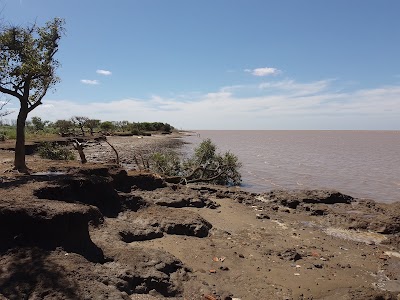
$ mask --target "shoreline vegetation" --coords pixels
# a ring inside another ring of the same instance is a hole
[[[202,183],[185,185],[168,183],[159,176],[136,168],[133,153],[153,152],[161,148],[179,149],[183,142],[180,137],[182,133],[174,132],[168,135],[160,134],[149,136],[108,136],[107,139],[118,151],[122,167],[115,165],[115,155],[110,146],[89,136],[83,147],[88,163],[82,164],[77,160],[56,161],[42,158],[35,154],[27,155],[27,164],[31,169],[31,175],[8,172],[13,162],[13,153],[9,141],[0,142],[0,269],[0,298],[17,299],[243,299],[400,299],[400,202],[387,204],[358,199],[331,190],[276,190],[258,194],[245,192],[235,187],[226,187]]]

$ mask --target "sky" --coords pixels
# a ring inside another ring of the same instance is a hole
[[[0,0],[0,16],[3,23],[26,26],[35,22],[40,26],[57,16],[65,19],[66,34],[62,37],[56,58],[62,63],[57,72],[62,81],[44,97],[42,104],[29,115],[52,121],[80,116],[104,120],[139,122],[167,122],[179,129],[286,130],[308,129],[313,130],[400,130],[400,0],[275,0],[126,0],[110,1],[72,0],[66,1],[44,0]],[[14,101],[7,105],[9,110],[18,111],[18,103]],[[16,118],[16,113],[4,118]]]

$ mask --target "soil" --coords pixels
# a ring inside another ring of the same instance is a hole
[[[102,141],[90,141],[86,143],[85,152],[89,162],[83,166],[77,161],[64,162],[45,160],[33,154],[27,156],[28,165],[32,170],[30,175],[9,172],[14,152],[0,149],[0,299],[243,299],[400,299],[400,203],[385,204],[363,199],[356,199],[336,191],[322,190],[270,191],[260,194],[248,193],[235,188],[207,185],[178,185],[165,183],[160,176],[139,170],[131,153],[138,155],[159,147],[176,147],[181,143],[177,137],[159,136],[149,137],[111,137],[107,140],[117,149],[125,169],[111,163],[115,158],[111,148]]]

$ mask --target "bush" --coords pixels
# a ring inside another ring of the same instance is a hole
[[[75,160],[75,156],[73,152],[65,147],[62,147],[56,143],[42,142],[38,149],[38,153],[40,157],[53,160]]]
[[[241,164],[236,156],[230,152],[226,152],[222,154],[216,152],[217,148],[215,144],[210,139],[206,139],[195,149],[192,157],[182,161],[175,152],[157,152],[152,155],[150,161],[150,166],[153,171],[160,173],[168,177],[180,177],[181,181],[192,182],[207,182],[222,185],[240,185],[241,181],[241,175],[239,171]]]
[[[166,151],[153,153],[150,159],[150,160],[152,164],[152,169],[158,173],[160,173],[169,176],[178,176],[182,175],[182,168],[180,159],[178,155],[175,151],[171,150]]]
[[[4,140],[11,139],[15,139],[16,137],[16,128],[13,126],[4,126],[0,127],[0,135],[4,136]]]
[[[131,134],[134,135],[138,136],[142,134],[141,133],[138,129],[133,129],[132,131],[131,129]]]

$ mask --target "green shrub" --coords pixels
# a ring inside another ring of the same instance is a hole
[[[226,152],[222,154],[216,152],[217,149],[215,144],[210,139],[206,139],[194,150],[194,154],[189,159],[181,160],[176,152],[155,152],[150,158],[150,166],[153,171],[160,173],[168,177],[181,177],[183,182],[207,182],[222,185],[240,185],[241,181],[241,175],[239,171],[241,164],[238,159],[238,157],[230,152]]]
[[[141,132],[137,129],[132,129],[131,132],[132,135],[136,135],[137,136],[141,135]]]
[[[4,136],[4,140],[11,139],[15,139],[16,137],[16,127],[14,126],[0,126],[0,135]]]
[[[158,173],[160,173],[169,176],[180,176],[182,172],[180,159],[178,155],[175,151],[171,150],[166,151],[153,153],[150,158],[150,160],[152,164],[152,169]]]
[[[41,143],[38,149],[38,153],[40,157],[53,160],[75,160],[75,156],[73,152],[67,148],[66,147],[62,147],[59,145],[55,143],[54,143],[45,142]]]

